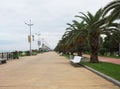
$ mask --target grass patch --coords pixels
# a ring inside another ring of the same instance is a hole
[[[82,62],[80,62],[84,65],[86,65],[96,70],[109,76],[119,81],[120,81],[120,65],[109,63],[104,62],[96,63]]]

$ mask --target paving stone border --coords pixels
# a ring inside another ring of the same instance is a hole
[[[95,70],[92,68],[85,65],[80,64],[82,65],[82,66],[89,70],[98,75],[111,82],[120,87],[120,82],[104,74]]]

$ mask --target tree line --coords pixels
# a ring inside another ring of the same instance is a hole
[[[120,0],[113,0],[104,7],[99,9],[95,14],[92,14],[92,13],[88,11],[87,14],[83,13],[84,12],[79,12],[79,15],[76,15],[75,18],[79,18],[80,20],[81,21],[73,20],[72,23],[67,23],[68,27],[67,27],[65,32],[61,39],[57,45],[55,49],[55,51],[61,52],[65,54],[67,53],[71,53],[69,54],[73,55],[73,53],[78,53],[79,57],[80,55],[81,57],[83,52],[88,52],[90,55],[90,62],[95,63],[99,62],[98,55],[99,52],[102,56],[103,55],[107,52],[108,52],[111,54],[112,54],[119,51],[120,37]]]

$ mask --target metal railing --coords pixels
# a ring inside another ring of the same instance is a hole
[[[1,53],[0,54],[0,58],[9,60],[10,59],[16,59],[17,58],[18,60],[19,56],[15,57],[16,53],[15,55],[15,52],[3,52]]]

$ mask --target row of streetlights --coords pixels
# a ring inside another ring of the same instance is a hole
[[[31,45],[31,26],[35,25],[31,23],[31,19],[29,22],[30,23],[24,23],[30,27],[30,33],[29,37],[30,47],[30,56],[32,54]],[[40,33],[36,33],[37,36],[38,34],[38,51],[39,49],[41,44],[40,39]],[[119,56],[120,54],[120,42],[119,44]]]
[[[31,23],[31,19],[29,22],[30,23],[24,23],[29,26],[30,30],[30,32],[28,38],[30,45],[30,55],[32,55],[31,42],[31,35],[32,37],[31,32],[31,28],[34,24]],[[40,33],[36,33],[37,36],[38,34],[38,51],[39,49],[41,44],[40,39]]]

